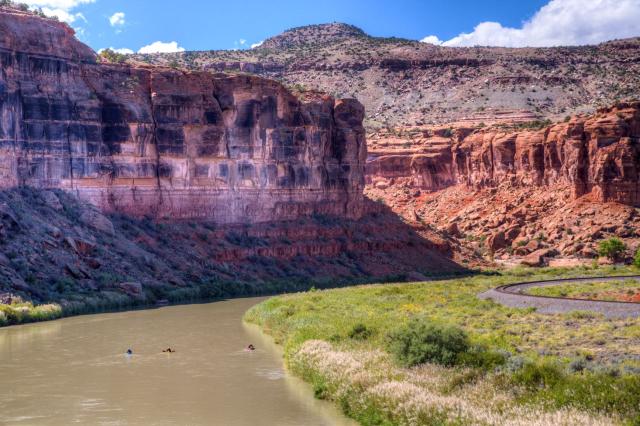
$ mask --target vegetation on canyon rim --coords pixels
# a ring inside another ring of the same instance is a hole
[[[613,424],[640,420],[640,362],[640,319],[610,319],[588,312],[548,315],[537,314],[534,310],[509,308],[475,297],[478,293],[500,284],[545,278],[626,274],[636,271],[631,268],[608,267],[584,268],[570,269],[519,269],[461,279],[407,284],[379,285],[278,296],[252,308],[245,316],[246,321],[257,324],[285,347],[285,356],[290,369],[313,385],[316,396],[337,402],[346,414],[365,424],[507,424],[518,420],[519,424]]]

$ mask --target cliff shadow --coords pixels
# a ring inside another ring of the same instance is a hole
[[[262,295],[371,283],[417,281],[464,275],[472,272],[452,260],[446,245],[426,239],[384,205],[367,199],[362,217],[356,220],[324,215],[316,215],[292,221],[223,226],[204,220],[192,221],[160,221],[149,218],[135,218],[120,214],[106,215],[62,190],[44,190],[23,187],[0,191],[0,303],[23,301],[35,304],[60,303],[64,315],[153,304],[160,302],[179,302]]]

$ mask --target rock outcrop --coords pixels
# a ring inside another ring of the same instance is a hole
[[[355,219],[361,215],[364,163],[366,156],[365,134],[362,125],[365,110],[357,100],[338,100],[314,92],[298,98],[277,82],[253,76],[186,72],[173,69],[98,63],[94,52],[73,37],[73,32],[67,25],[10,9],[0,8],[0,185],[5,188],[24,185],[39,188],[63,188],[107,211],[164,218],[206,218],[221,223],[250,223],[293,219],[314,214],[331,214]]]
[[[411,137],[378,138],[371,149],[367,169],[368,183],[384,185],[403,180],[422,190],[435,191],[462,183],[476,190],[506,184],[524,187],[542,187],[552,185],[567,185],[575,198],[588,194],[597,202],[617,202],[632,206],[640,206],[640,102],[627,102],[599,110],[594,116],[581,116],[538,130],[510,131],[495,127],[484,129],[461,128],[455,129],[414,129]]]

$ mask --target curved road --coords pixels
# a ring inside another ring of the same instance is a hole
[[[527,295],[522,292],[534,287],[543,287],[578,282],[609,281],[616,281],[628,279],[640,280],[640,274],[631,276],[592,277],[518,283],[501,286],[477,295],[482,299],[491,299],[498,303],[511,307],[525,308],[534,307],[537,312],[550,314],[563,313],[579,310],[584,311],[591,311],[603,314],[605,317],[614,318],[640,317],[640,303],[627,302],[599,301],[580,299]]]

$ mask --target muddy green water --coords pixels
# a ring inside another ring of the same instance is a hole
[[[75,317],[56,321],[0,329],[0,425],[223,425],[227,426],[244,425],[353,425],[330,404],[315,400],[309,386],[284,372],[280,349],[255,327],[243,324],[241,318],[245,311],[263,299],[237,299],[206,304],[175,306],[158,309]],[[258,348],[253,353],[242,349],[251,342]],[[170,354],[160,352],[170,346],[178,352]],[[131,346],[135,355],[128,357],[123,354]]]

